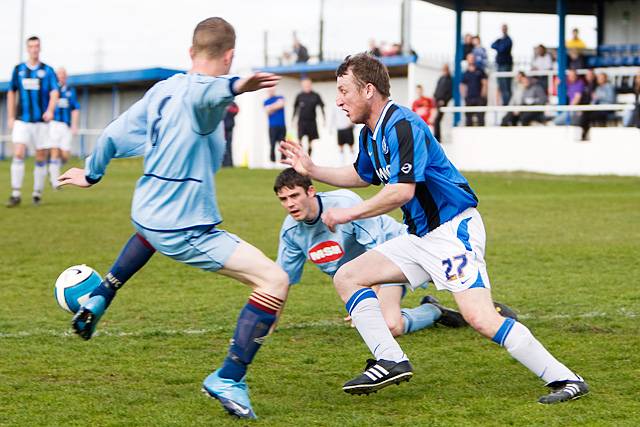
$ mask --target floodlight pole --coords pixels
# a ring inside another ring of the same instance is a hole
[[[402,32],[401,36],[402,54],[407,56],[411,55],[411,0],[403,0],[402,7]]]
[[[319,40],[318,59],[321,63],[324,59],[323,45],[324,27],[324,0],[320,0],[320,10],[319,33]]]
[[[25,36],[24,37],[25,17],[25,6],[26,0],[21,0],[20,18],[19,35],[19,51],[18,63],[22,63],[24,44],[25,44],[24,40]]]

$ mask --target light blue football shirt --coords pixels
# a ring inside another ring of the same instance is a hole
[[[320,204],[320,212],[318,216],[313,222],[297,221],[290,216],[286,217],[281,228],[277,262],[288,274],[290,284],[298,283],[301,277],[305,261],[308,260],[313,263],[324,273],[333,276],[340,266],[384,242],[400,235],[407,233],[406,226],[385,215],[357,220],[344,224],[336,225],[336,232],[331,232],[320,219],[323,210],[331,208],[347,208],[361,203],[362,199],[352,191],[342,189],[328,192],[318,193],[317,197]]]
[[[137,182],[132,203],[132,220],[141,227],[156,231],[173,231],[220,223],[222,219],[217,205],[214,175],[220,167],[225,148],[224,129],[221,125],[226,107],[234,100],[233,84],[238,77],[213,77],[194,74],[177,74],[154,85],[143,97],[105,129],[85,165],[87,180],[93,184],[101,179],[109,162],[113,158],[144,156],[144,174]]]

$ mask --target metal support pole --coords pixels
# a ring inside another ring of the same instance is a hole
[[[557,13],[559,21],[558,48],[557,52],[558,72],[559,83],[558,90],[558,105],[567,105],[567,87],[566,76],[567,56],[565,42],[565,34],[566,0],[557,0]]]
[[[596,5],[597,11],[597,42],[598,54],[601,45],[604,44],[605,28],[605,11],[604,0],[598,0]]]
[[[455,4],[456,10],[455,41],[455,55],[454,68],[453,91],[454,106],[461,106],[460,84],[462,79],[462,74],[461,63],[463,59],[462,30],[462,22],[463,0],[456,0]],[[461,113],[457,112],[454,115],[454,127],[459,124],[461,117]]]
[[[25,27],[25,8],[26,0],[21,0],[20,18],[19,35],[19,46],[18,63],[21,63],[23,60],[23,56],[25,41],[24,29]]]
[[[319,33],[319,38],[318,59],[321,63],[324,59],[323,43],[324,31],[324,0],[320,0],[320,10]]]

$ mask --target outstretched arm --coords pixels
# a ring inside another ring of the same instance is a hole
[[[361,179],[354,167],[350,165],[341,167],[322,167],[315,164],[305,150],[303,150],[300,143],[292,141],[282,141],[279,146],[279,150],[285,157],[281,162],[294,168],[298,173],[316,180],[338,187],[365,187],[370,184]]]

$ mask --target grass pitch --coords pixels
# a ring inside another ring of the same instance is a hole
[[[510,304],[549,350],[588,380],[593,392],[582,400],[551,407],[536,404],[537,397],[545,392],[540,381],[499,347],[469,329],[455,330],[438,327],[399,338],[417,370],[412,381],[367,397],[351,397],[340,390],[341,385],[361,370],[369,353],[355,330],[343,325],[344,310],[328,279],[308,264],[302,282],[293,289],[278,331],[265,343],[249,373],[252,401],[260,420],[251,423],[230,418],[217,403],[199,394],[201,381],[224,357],[235,320],[250,291],[230,279],[192,269],[157,254],[122,290],[101,322],[94,340],[84,342],[69,332],[70,315],[58,308],[52,294],[56,276],[69,265],[87,263],[104,275],[133,230],[129,220],[130,199],[142,166],[138,160],[115,161],[102,182],[90,190],[72,189],[45,193],[42,207],[32,207],[28,196],[19,209],[0,208],[0,425],[168,425],[366,426],[537,425],[640,425],[640,284],[640,179],[611,177],[562,177],[528,174],[466,174],[480,198],[480,208],[487,230],[487,262],[496,300]],[[239,235],[275,259],[278,235],[284,214],[271,190],[276,171],[235,170],[222,170],[217,181],[224,228]],[[8,196],[9,161],[0,162],[0,186]],[[404,305],[413,307],[425,293],[408,294]],[[26,196],[30,194],[32,164],[27,165]],[[450,305],[452,297],[440,291],[437,296]],[[372,188],[359,192],[367,198],[378,190]]]

